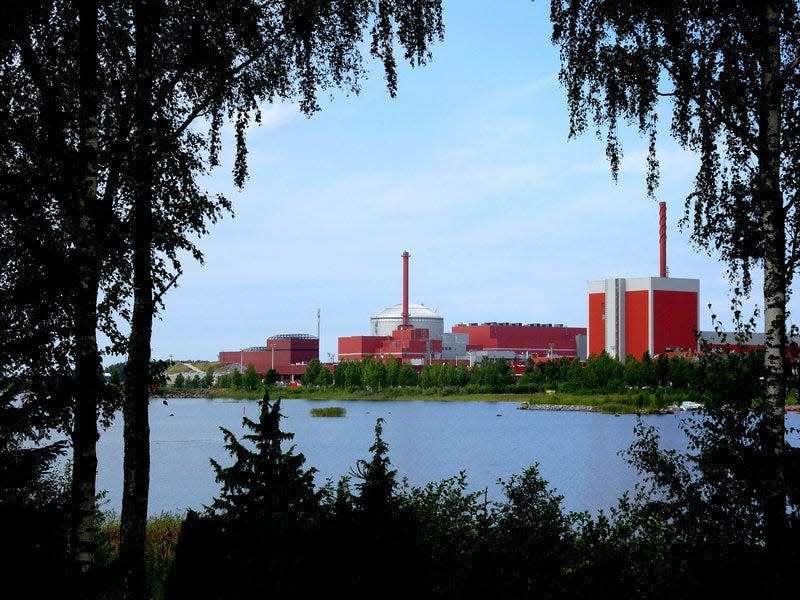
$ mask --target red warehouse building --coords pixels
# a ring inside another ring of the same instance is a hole
[[[281,379],[292,378],[304,374],[308,362],[312,359],[318,359],[319,353],[319,339],[315,336],[304,334],[278,334],[267,339],[265,347],[253,347],[235,351],[223,351],[218,354],[219,362],[238,364],[244,370],[250,363],[261,376],[271,369],[275,369]]]
[[[697,349],[696,333],[699,321],[699,279],[691,279],[661,277],[619,278],[588,282],[588,350],[590,355],[604,351],[621,361],[629,354],[639,359],[645,351],[654,356],[666,351],[688,351]]]
[[[547,324],[535,323],[523,325],[522,323],[503,323],[491,322],[480,324],[459,324],[452,327],[452,334],[468,334],[468,350],[502,350],[513,352],[518,356],[539,357],[567,357],[585,359],[585,345],[586,327],[570,327],[559,324]]]

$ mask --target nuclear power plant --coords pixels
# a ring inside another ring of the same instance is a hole
[[[343,337],[338,338],[338,350],[339,360],[360,360],[367,357],[376,357],[384,360],[393,357],[402,362],[409,362],[413,364],[423,364],[425,360],[441,359],[444,334],[443,319],[435,312],[421,305],[410,306],[409,301],[409,253],[405,250],[402,255],[402,303],[385,309],[370,319],[372,335]],[[412,318],[412,307],[415,313]]]
[[[699,279],[668,278],[666,248],[666,202],[659,202],[659,277],[617,278],[588,282],[588,354],[599,354],[604,350],[611,356],[622,361],[629,354],[639,359],[646,350],[652,357],[667,351],[691,351],[697,348],[696,334],[699,322]]]
[[[402,252],[402,302],[388,307],[369,318],[369,335],[338,337],[338,361],[361,360],[368,357],[384,361],[392,359],[421,368],[425,364],[448,363],[476,364],[487,358],[504,358],[519,364],[528,360],[545,361],[565,357],[585,361],[589,355],[605,352],[622,361],[629,354],[639,359],[647,351],[652,357],[664,352],[697,351],[697,332],[699,321],[699,279],[669,277],[667,266],[666,224],[666,203],[659,202],[659,277],[621,277],[590,281],[587,290],[587,327],[548,323],[494,322],[457,324],[445,332],[444,317],[423,304],[409,304],[409,251]],[[281,334],[268,338],[266,345],[219,353],[219,361],[237,364],[242,368],[251,363],[259,374],[273,368],[283,380],[303,374],[308,361],[319,356],[319,337],[305,334]]]
[[[359,360],[369,357],[385,360],[391,357],[415,365],[448,362],[466,362],[472,366],[485,358],[504,358],[513,360],[546,359],[561,357],[586,359],[586,327],[566,327],[562,324],[520,323],[498,322],[459,324],[452,327],[450,332],[444,332],[444,319],[434,311],[420,304],[409,305],[409,253],[405,250],[402,255],[402,303],[385,309],[370,319],[371,335],[342,337],[338,339],[339,360]]]

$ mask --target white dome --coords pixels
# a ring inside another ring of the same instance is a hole
[[[437,319],[443,319],[440,315],[433,310],[421,304],[409,304],[409,314],[410,318]],[[386,308],[373,317],[374,319],[395,318],[402,318],[402,304],[398,304],[391,307]]]
[[[430,339],[441,339],[444,330],[442,317],[432,309],[420,304],[409,304],[409,324],[414,327],[428,329]],[[390,336],[392,332],[402,324],[402,303],[387,308],[371,318],[370,335],[383,336]]]

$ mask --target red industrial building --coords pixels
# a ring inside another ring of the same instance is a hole
[[[556,358],[560,357],[581,358],[583,354],[580,347],[585,343],[586,327],[570,327],[559,324],[543,324],[501,323],[491,322],[480,324],[459,324],[452,327],[452,334],[466,334],[468,338],[467,351],[487,350],[512,352],[518,357],[530,358],[543,357]]]
[[[666,263],[666,205],[660,202],[660,277],[618,278],[588,282],[588,355],[600,354],[604,350],[610,355],[622,361],[629,354],[639,359],[646,350],[652,356],[668,351],[693,351],[697,349],[696,334],[699,322],[699,279],[668,278]]]
[[[589,283],[588,348],[589,354],[599,354],[604,350],[610,355],[621,360],[630,354],[639,360],[646,350],[652,356],[668,351],[689,351],[697,348],[696,334],[699,320],[699,280],[658,277],[608,279]]]
[[[522,363],[528,358],[538,361],[564,357],[585,361],[588,356],[605,352],[621,361],[630,354],[639,360],[646,351],[652,356],[664,353],[694,353],[698,351],[699,303],[699,279],[668,277],[666,261],[666,203],[659,202],[660,272],[659,277],[614,278],[588,282],[588,327],[574,327],[561,324],[491,322],[453,325],[450,333],[444,332],[443,319],[434,311],[420,304],[409,305],[409,252],[402,253],[402,303],[385,309],[371,319],[372,335],[338,337],[338,357],[340,361],[355,360],[371,357],[385,360],[392,357],[404,363],[415,364],[468,361],[471,365],[487,357],[505,358]],[[319,339],[308,334],[272,336],[266,346],[219,353],[219,361],[239,364],[242,369],[251,363],[260,375],[274,368],[283,380],[304,374],[308,361],[319,357]],[[704,338],[714,337],[708,332],[702,332]],[[719,340],[711,339],[712,344],[720,345]]]
[[[379,322],[395,322],[398,326],[388,335],[338,337],[338,352],[339,360],[360,360],[366,357],[375,357],[385,359],[393,357],[402,362],[422,364],[422,362],[440,358],[442,351],[442,338],[432,338],[429,327],[419,327],[414,324],[418,320],[413,317],[409,301],[409,253],[405,250],[402,255],[402,299],[401,312],[397,315],[394,307],[382,311]],[[415,313],[421,323],[436,325],[441,320],[434,312],[419,305],[414,305]],[[373,321],[373,326],[377,331],[380,327],[380,323],[376,322],[377,316]]]
[[[449,334],[443,332],[442,318],[433,311],[421,305],[410,306],[408,300],[408,271],[409,253],[402,253],[403,264],[403,304],[388,308],[372,319],[372,330],[386,332],[389,326],[398,325],[387,335],[339,337],[338,342],[339,360],[360,360],[366,357],[386,359],[393,357],[401,361],[419,365],[432,362],[454,362],[479,360],[481,355],[508,355],[512,358],[541,357],[572,357],[585,358],[585,328],[546,324],[494,323],[455,325]]]
[[[430,339],[428,330],[423,328],[398,329],[392,332],[391,336],[354,336],[338,338],[338,346],[339,360],[360,360],[368,356],[386,359],[393,357],[402,362],[420,363],[440,358],[442,351],[442,340]]]
[[[223,351],[218,353],[218,361],[227,363],[238,364],[243,371],[251,363],[256,372],[263,375],[271,369],[275,370],[281,380],[292,379],[300,376],[305,372],[308,362],[319,357],[319,339],[315,336],[304,334],[279,334],[267,339],[266,346],[246,348],[238,351]]]

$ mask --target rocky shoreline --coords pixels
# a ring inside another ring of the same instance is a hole
[[[572,411],[595,412],[603,412],[598,406],[584,405],[547,404],[528,403],[524,401],[517,407],[520,410],[536,410],[559,411]],[[653,414],[659,414],[664,415],[671,414],[675,414],[680,411],[675,406],[666,408],[649,411],[646,413]],[[635,413],[637,411],[630,411]]]
[[[521,410],[540,410],[563,411],[575,411],[594,412],[596,411],[596,407],[588,405],[577,405],[555,404],[533,404],[526,402],[522,402],[517,408]]]

